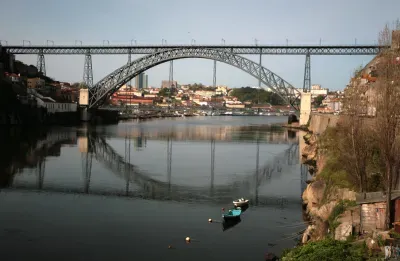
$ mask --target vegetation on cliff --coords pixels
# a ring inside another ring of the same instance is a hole
[[[365,75],[365,71],[356,70],[352,83],[345,89],[345,98],[343,102],[343,109],[345,113],[340,122],[335,128],[328,129],[322,136],[319,143],[320,151],[328,157],[327,163],[319,176],[329,184],[340,187],[347,187],[359,192],[379,191],[385,189],[387,197],[387,207],[390,208],[390,197],[392,189],[398,188],[400,169],[400,124],[398,117],[400,105],[400,48],[384,48],[376,59],[375,68],[371,69],[378,76],[376,82],[370,83],[362,83],[360,76]],[[379,41],[381,45],[391,45],[392,41],[392,33],[387,25],[380,35]],[[390,211],[387,210],[386,223],[388,229],[390,224]],[[400,25],[398,21],[396,29],[400,29]],[[397,43],[400,39],[393,39]],[[400,37],[393,34],[393,37]]]
[[[354,247],[345,242],[339,242],[332,239],[335,229],[340,225],[341,217],[352,204],[340,200],[344,194],[339,195],[338,191],[342,188],[358,192],[385,191],[387,209],[391,209],[391,195],[392,189],[398,189],[400,179],[400,122],[399,118],[400,98],[400,48],[391,44],[398,42],[400,47],[400,34],[393,34],[387,25],[378,37],[380,45],[393,47],[383,49],[368,67],[356,70],[350,84],[346,87],[343,102],[343,113],[336,127],[330,127],[318,137],[314,134],[306,137],[308,145],[303,152],[306,161],[313,162],[317,174],[314,181],[307,189],[308,211],[316,216],[315,220],[329,226],[330,234],[326,239],[318,242],[312,242],[284,253],[284,260],[327,260],[327,256],[332,260],[367,260],[364,256],[355,251],[353,257],[348,251]],[[385,225],[389,230],[391,219],[391,211],[386,211]],[[397,22],[395,30],[400,30],[400,22]],[[310,241],[321,239],[316,237]],[[346,250],[348,254],[341,256]],[[369,81],[373,77],[374,81]]]
[[[344,260],[361,261],[367,259],[366,254],[366,248],[364,244],[355,245],[345,241],[338,241],[328,238],[323,240],[306,244],[306,245],[297,247],[291,250],[285,251],[282,255],[282,261],[290,261],[294,260],[299,261],[322,260]]]

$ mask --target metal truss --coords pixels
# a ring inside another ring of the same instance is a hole
[[[40,73],[42,73],[42,75],[46,75],[45,58],[43,52],[43,50],[41,50],[38,55],[37,62],[37,68]]]
[[[216,69],[217,63],[215,59],[213,62],[213,87],[216,88]]]
[[[90,50],[87,50],[87,52],[85,55],[84,69],[83,76],[83,81],[86,85],[89,88],[93,87],[93,76],[92,63],[92,59],[91,55]]]
[[[311,58],[309,54],[306,54],[305,68],[304,77],[303,88],[303,92],[310,92],[311,88]]]
[[[199,45],[195,46],[179,45],[130,46],[124,46],[119,46],[3,46],[9,53],[18,54],[39,54],[41,51],[43,54],[62,55],[85,55],[89,49],[92,55],[121,54],[150,54],[164,51],[168,49],[185,49],[189,48],[196,49],[216,49],[236,54],[260,54],[279,55],[305,55],[308,53],[311,55],[377,55],[382,48],[387,48],[386,46],[368,45],[349,45],[313,46],[297,45],[299,46],[282,46],[278,45],[272,46],[265,46],[215,45]]]
[[[229,64],[246,72],[257,79],[261,78],[261,82],[271,89],[280,96],[297,110],[299,111],[298,104],[300,93],[296,88],[271,71],[248,59],[232,53],[217,49],[208,49],[184,48],[182,49],[169,49],[142,57],[134,61],[119,68],[105,77],[97,83],[94,87],[89,89],[89,108],[95,108],[103,104],[105,99],[115,92],[124,84],[142,72],[147,70],[159,64],[177,59],[190,58],[199,58],[210,59]]]

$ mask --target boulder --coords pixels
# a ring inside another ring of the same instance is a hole
[[[307,204],[307,209],[310,210],[315,207],[319,206],[320,203],[324,195],[324,191],[326,186],[324,182],[321,180],[317,180],[313,182],[309,184],[308,184],[304,192],[303,193],[302,198],[305,204]]]
[[[378,244],[377,240],[376,240],[372,238],[368,237],[369,238],[366,238],[365,242],[367,247],[369,248],[367,249],[374,250],[380,250],[380,248]]]

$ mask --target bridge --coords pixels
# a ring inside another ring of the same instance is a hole
[[[13,187],[18,189],[39,190],[67,193],[79,193],[147,198],[152,199],[197,202],[213,202],[217,204],[222,204],[232,199],[232,194],[237,196],[250,193],[250,197],[255,205],[275,205],[300,204],[302,198],[283,198],[279,196],[273,197],[260,196],[258,192],[258,187],[265,182],[277,176],[281,175],[283,169],[288,165],[298,164],[298,144],[293,144],[283,153],[277,156],[270,162],[263,166],[259,167],[259,142],[256,147],[257,151],[256,170],[249,172],[247,176],[233,180],[229,184],[223,185],[214,185],[214,173],[215,141],[211,140],[211,179],[209,188],[180,185],[173,185],[171,182],[171,163],[168,164],[167,170],[168,174],[168,181],[163,182],[152,178],[149,174],[130,163],[130,155],[124,157],[118,154],[107,142],[104,138],[94,135],[88,135],[89,151],[82,154],[82,163],[84,179],[84,183],[82,189],[72,188],[67,188],[62,185],[57,186],[57,184],[47,185],[43,185],[45,179],[44,162],[37,163],[38,174],[38,180],[35,186],[27,184],[14,184]],[[91,170],[92,158],[94,158],[105,167],[120,178],[126,181],[126,185],[124,189],[111,191],[102,189],[91,190],[90,185],[92,175]],[[172,140],[168,140],[168,146],[171,150],[168,150],[168,160],[171,162],[172,158]],[[133,191],[129,189],[131,184],[135,184],[141,189]],[[125,152],[130,154],[130,139],[126,139],[126,146],[129,150]],[[305,183],[303,180],[302,189]]]
[[[32,46],[24,45],[20,46],[3,46],[8,53],[17,54],[38,54],[37,68],[45,75],[45,60],[44,55],[85,55],[84,74],[83,79],[89,88],[89,98],[87,102],[81,103],[89,108],[96,108],[102,105],[107,98],[119,89],[123,85],[142,72],[162,63],[170,62],[170,82],[173,83],[173,60],[187,58],[201,58],[214,60],[213,85],[216,86],[216,61],[232,65],[246,72],[259,80],[259,86],[265,85],[270,88],[298,111],[299,105],[300,92],[284,79],[262,66],[262,55],[305,55],[305,67],[303,87],[303,92],[308,92],[311,88],[311,55],[376,55],[383,48],[388,46],[368,45],[355,45],[347,46],[343,45],[333,46],[277,46],[203,45],[180,45],[126,46]],[[92,55],[105,55],[108,54],[128,54],[128,63],[105,77],[97,83],[93,85]],[[250,54],[259,55],[259,64],[253,61],[240,56]],[[132,53],[146,55],[134,61],[130,60]]]

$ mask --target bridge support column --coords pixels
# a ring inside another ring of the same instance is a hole
[[[304,93],[304,91],[301,95],[300,112],[300,117],[299,124],[300,126],[304,125],[308,125],[307,124],[310,118],[311,112],[311,93]]]
[[[216,66],[217,62],[215,59],[213,62],[213,87],[216,88]]]
[[[80,117],[81,121],[85,122],[89,122],[91,119],[91,114],[88,109],[88,107],[84,106],[82,107],[81,108],[80,113]]]
[[[129,47],[128,54],[128,62],[126,63],[130,64],[131,62],[131,50]],[[132,87],[132,80],[130,80],[129,82],[130,90]]]
[[[44,54],[43,53],[43,49],[40,49],[37,59],[37,68],[40,73],[42,73],[42,75],[46,75],[45,60]]]
[[[310,92],[311,88],[311,60],[310,53],[308,53],[306,54],[305,67],[304,77],[303,88],[303,92]]]
[[[90,49],[89,48],[86,52],[85,57],[84,68],[83,77],[83,81],[86,85],[89,88],[93,87],[93,78],[92,63],[92,59],[90,51]]]

